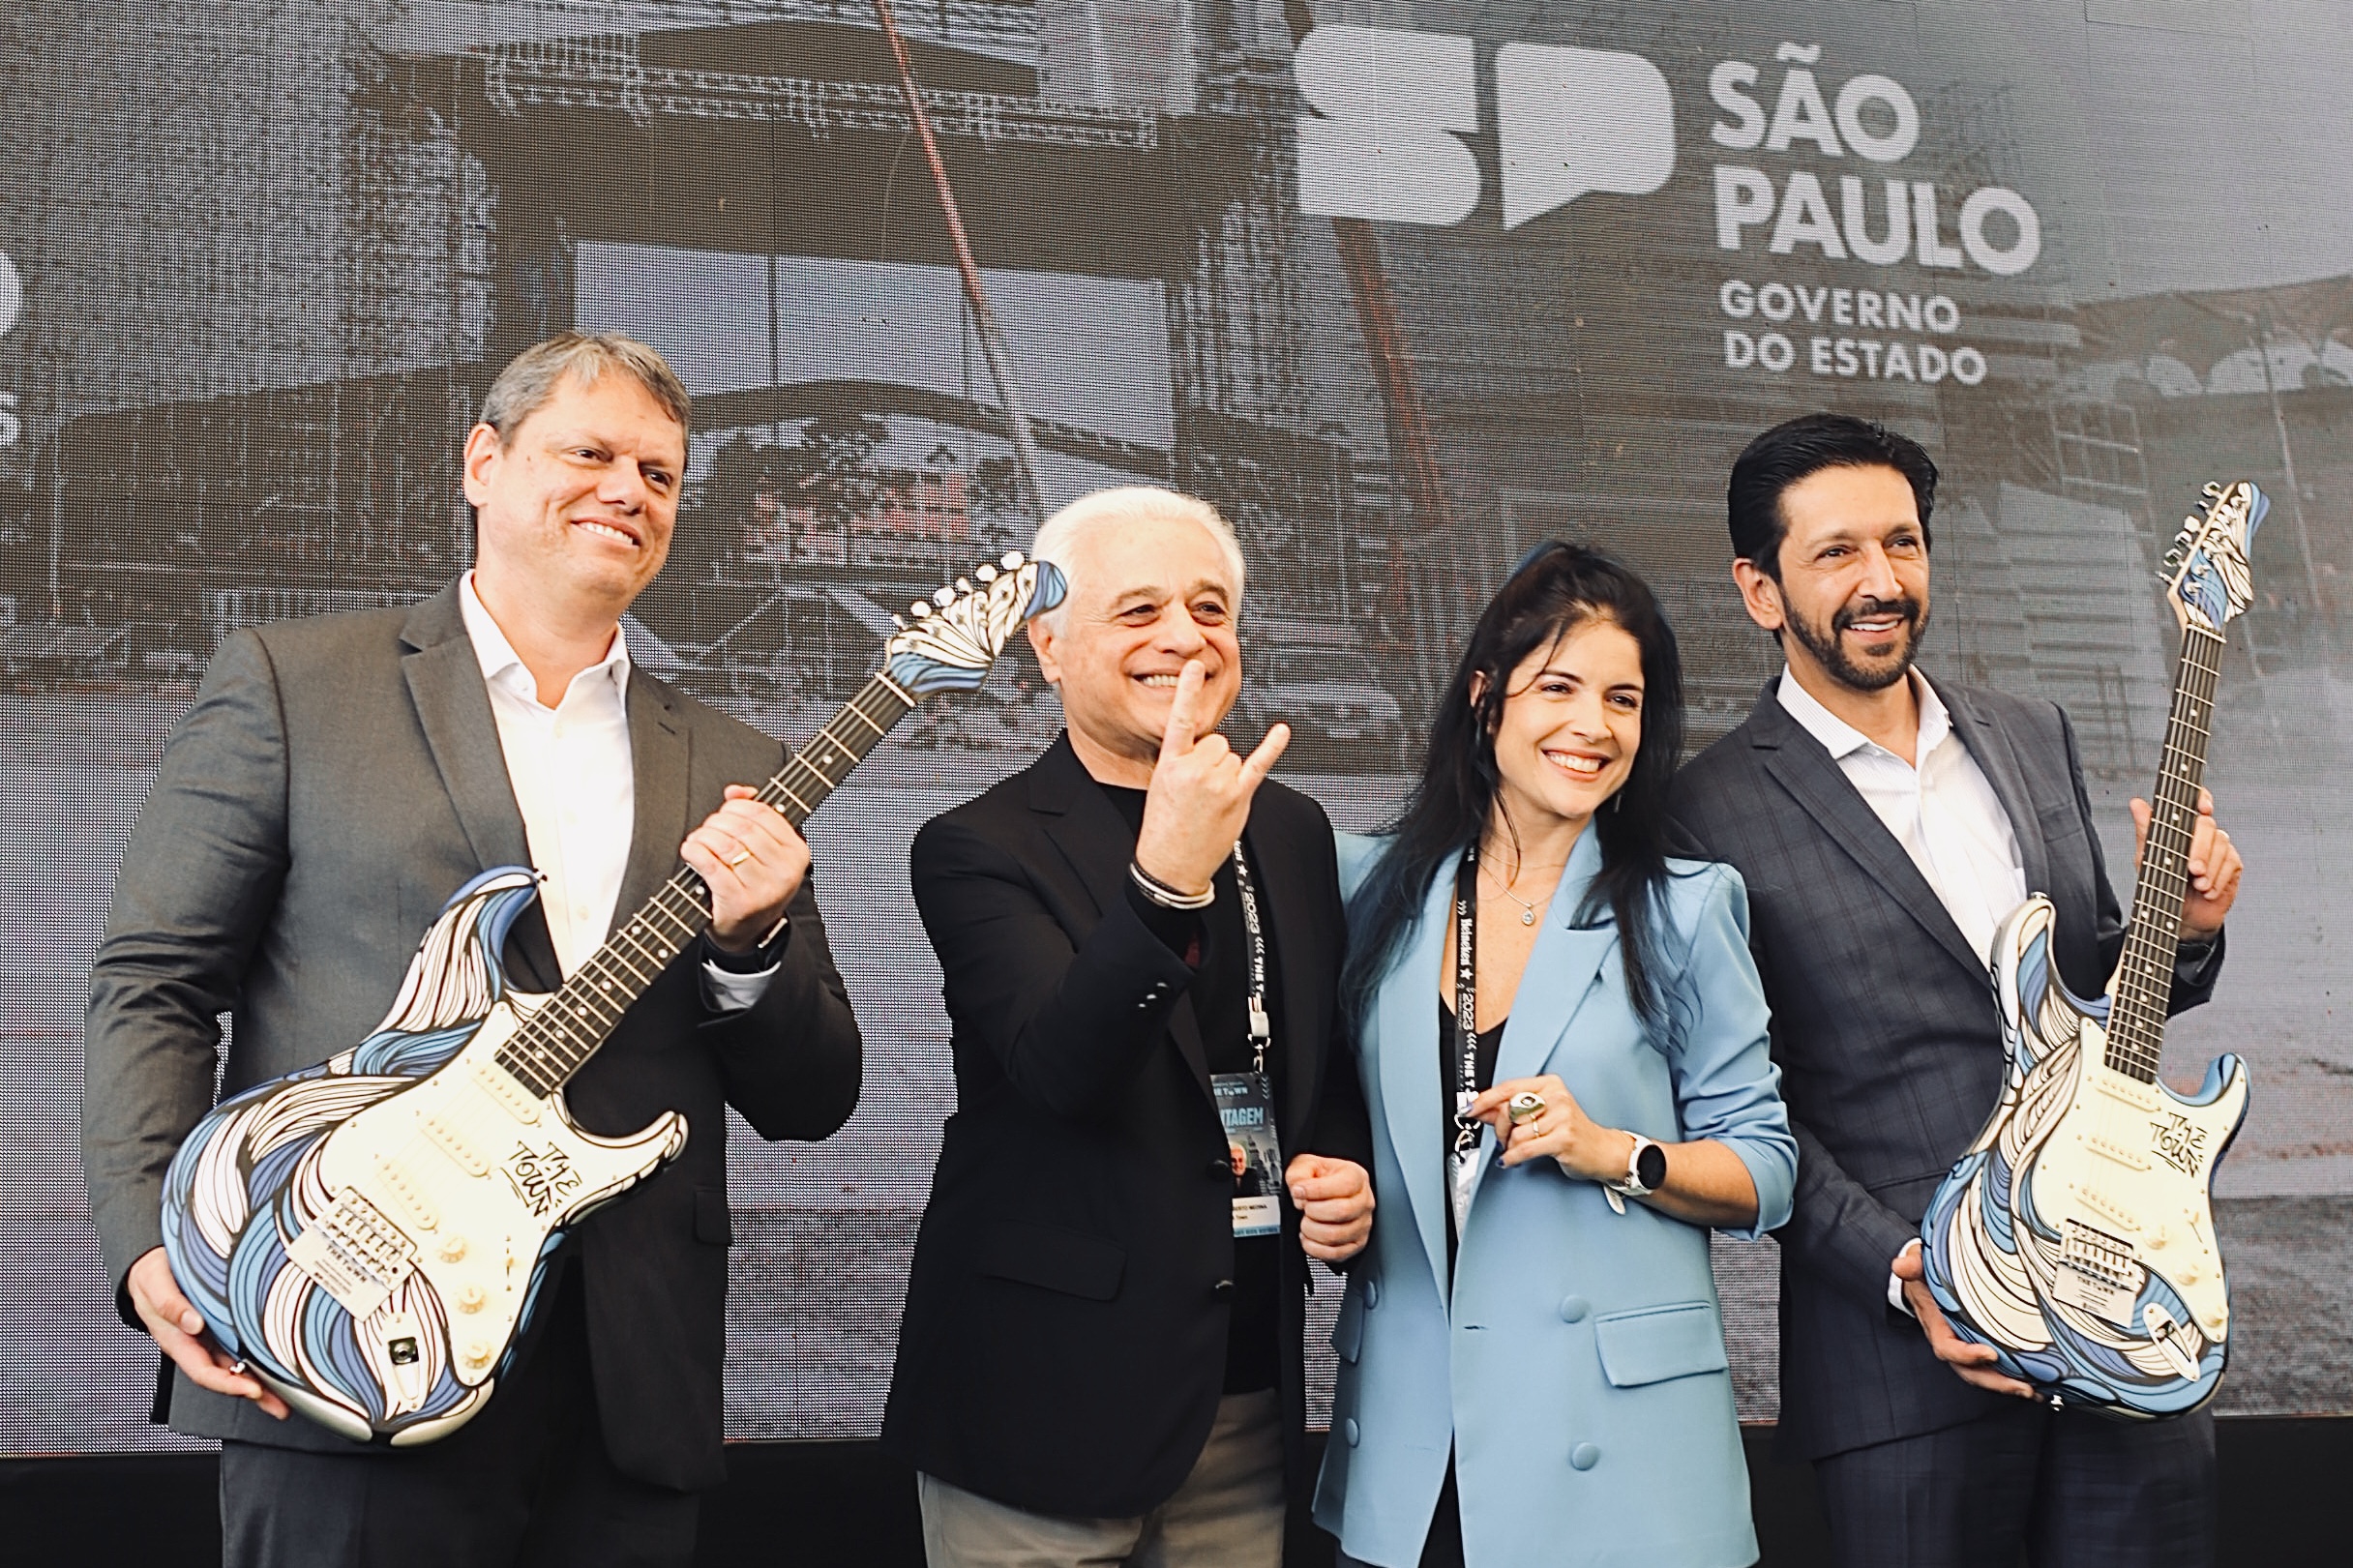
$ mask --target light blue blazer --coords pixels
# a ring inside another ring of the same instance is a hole
[[[1504,1169],[1489,1131],[1447,1300],[1443,1081],[1437,1004],[1454,866],[1435,877],[1398,964],[1382,983],[1356,1042],[1373,1132],[1377,1205],[1371,1242],[1350,1274],[1332,1345],[1340,1358],[1333,1423],[1313,1512],[1351,1555],[1383,1568],[1415,1568],[1453,1449],[1469,1568],[1704,1568],[1753,1563],[1758,1555],[1706,1231],[1633,1201],[1619,1216],[1596,1184],[1567,1177],[1551,1160]],[[1661,943],[1668,1021],[1647,1028],[1628,1000],[1614,923],[1580,930],[1570,923],[1600,862],[1594,833],[1576,845],[1524,975],[1499,1048],[1496,1080],[1555,1073],[1595,1121],[1666,1142],[1713,1139],[1730,1147],[1752,1174],[1761,1207],[1749,1240],[1788,1219],[1797,1157],[1767,1043],[1768,1012],[1747,945],[1746,895],[1737,873],[1721,865],[1673,861]],[[1342,835],[1342,878],[1351,897],[1385,843]]]

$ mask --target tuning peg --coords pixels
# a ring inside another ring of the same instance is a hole
[[[911,603],[909,606],[910,613],[918,620],[926,618],[932,613],[932,606],[927,601],[917,600]]]
[[[944,608],[953,603],[955,596],[954,590],[947,586],[943,586],[934,594],[934,602],[939,606]]]
[[[956,579],[954,586],[957,596],[968,595],[972,590],[969,580],[961,577]]]
[[[998,574],[997,568],[992,564],[984,563],[975,568],[973,575],[981,583],[986,584],[994,581]]]
[[[1009,550],[1001,558],[1001,564],[1004,570],[1011,572],[1019,571],[1024,563],[1024,555],[1019,550]]]
[[[895,627],[902,631],[908,630],[908,624],[904,617],[894,613],[891,618]]]

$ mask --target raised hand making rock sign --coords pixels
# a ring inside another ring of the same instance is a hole
[[[1247,758],[1237,755],[1226,738],[1203,723],[1205,667],[1198,658],[1186,660],[1176,680],[1162,744],[1150,779],[1135,860],[1144,873],[1185,894],[1195,896],[1208,892],[1214,873],[1226,862],[1249,816],[1252,798],[1290,743],[1290,726],[1276,723]]]

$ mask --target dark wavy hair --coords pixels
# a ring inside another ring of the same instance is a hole
[[[1419,916],[1432,878],[1480,837],[1491,817],[1501,782],[1493,745],[1511,677],[1528,658],[1593,620],[1606,619],[1631,635],[1639,645],[1645,685],[1640,744],[1627,782],[1593,821],[1603,864],[1573,919],[1590,926],[1606,906],[1619,932],[1627,992],[1646,1021],[1660,1017],[1656,919],[1667,876],[1666,790],[1683,752],[1684,714],[1680,658],[1674,634],[1650,587],[1635,573],[1599,550],[1555,539],[1530,551],[1483,611],[1437,708],[1418,783],[1399,816],[1385,830],[1390,840],[1351,903],[1353,934],[1341,980],[1342,1004],[1352,1023],[1364,1018],[1379,986]]]

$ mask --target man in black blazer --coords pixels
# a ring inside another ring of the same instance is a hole
[[[128,853],[94,973],[86,1040],[85,1163],[93,1210],[125,1319],[155,1336],[173,1373],[159,1400],[177,1431],[221,1438],[224,1560],[236,1565],[678,1563],[692,1559],[698,1493],[724,1479],[721,1387],[727,1273],[726,1106],[768,1138],[823,1139],[849,1117],[859,1090],[860,1043],[807,880],[808,847],[779,814],[745,796],[784,761],[780,745],[631,666],[618,617],[663,564],[686,461],[687,397],[658,354],[629,340],[566,338],[526,350],[496,381],[465,449],[464,488],[479,517],[475,570],[420,606],[261,627],[227,638],[171,740]],[[172,1152],[213,1102],[221,1012],[235,1019],[222,1092],[234,1093],[359,1043],[391,1006],[418,940],[448,896],[485,869],[530,864],[543,873],[543,902],[515,926],[505,962],[522,990],[551,991],[669,876],[681,853],[713,890],[710,934],[660,976],[564,1092],[577,1122],[594,1134],[633,1134],[666,1109],[685,1112],[689,1140],[672,1165],[574,1229],[517,1365],[471,1424],[423,1449],[365,1448],[295,1415],[209,1341],[161,1248],[160,1191]]]
[[[1370,1229],[1369,1138],[1353,1062],[1334,1030],[1343,929],[1332,833],[1320,806],[1264,777],[1289,737],[1281,725],[1245,759],[1213,731],[1238,691],[1241,559],[1230,529],[1206,504],[1164,491],[1128,488],[1090,495],[1050,519],[1034,548],[1069,576],[1066,604],[1031,627],[1032,644],[1063,702],[1068,730],[1031,767],[925,826],[911,850],[912,890],[943,970],[958,1087],[914,1257],[882,1440],[917,1468],[930,1562],[1277,1564],[1288,1498],[1303,1491],[1302,1314],[1308,1254],[1336,1263],[1359,1251]],[[1241,1108],[1262,1063],[1285,1160],[1277,1234],[1249,1234],[1221,1104]]]
[[[1778,637],[1788,666],[1744,723],[1682,770],[1671,808],[1694,853],[1733,864],[1748,885],[1753,947],[1772,1011],[1773,1048],[1801,1153],[1794,1215],[1781,1241],[1781,1443],[1814,1462],[1839,1564],[2013,1567],[2023,1547],[2035,1564],[2188,1565],[2212,1559],[2215,1494],[2212,1415],[2137,1425],[2047,1408],[1950,1331],[1920,1278],[1918,1225],[1930,1198],[1997,1103],[2006,1062],[1986,960],[1995,925],[2032,890],[2053,899],[2059,973],[2078,995],[2101,995],[2123,946],[2124,921],[2103,866],[2070,725],[2053,703],[1925,678],[1912,663],[1929,610],[1928,524],[1937,471],[1917,443],[1861,420],[1818,414],[1762,434],[1737,462],[1728,493],[1736,573],[1749,616]],[[2206,800],[2195,835],[2172,1009],[2202,1003],[2214,986],[2241,865]]]

